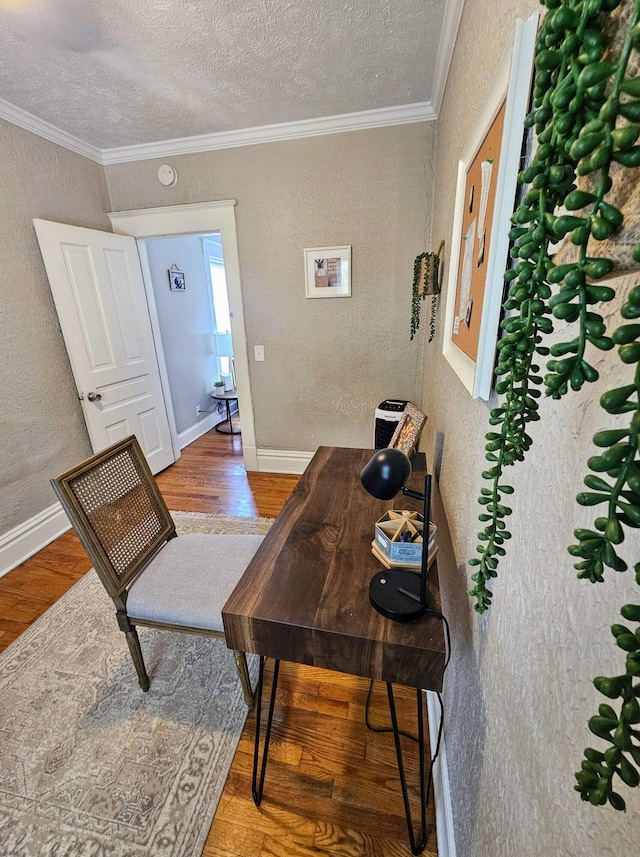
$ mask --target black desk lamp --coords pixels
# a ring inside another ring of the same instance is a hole
[[[377,573],[370,582],[369,595],[372,606],[385,617],[398,621],[410,621],[422,615],[427,609],[427,586],[431,477],[428,473],[425,478],[425,490],[422,494],[404,486],[412,471],[410,460],[405,453],[398,449],[386,448],[376,452],[361,471],[361,481],[365,489],[377,499],[390,500],[400,491],[407,496],[424,501],[424,514],[421,571],[419,576],[409,569],[397,568],[385,570]]]

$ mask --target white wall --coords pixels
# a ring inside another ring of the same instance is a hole
[[[205,271],[201,239],[197,235],[147,240],[146,245],[160,327],[172,401],[177,430],[179,434],[194,425],[198,420],[196,416],[196,403],[204,411],[213,408],[213,402],[209,395],[218,376],[216,357],[212,353],[212,321],[210,287]],[[174,263],[185,275],[186,288],[184,292],[170,290],[168,272]]]

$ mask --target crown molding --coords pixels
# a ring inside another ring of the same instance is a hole
[[[68,133],[22,109],[15,106],[0,98],[0,118],[5,119],[9,122],[100,164],[103,164],[103,154],[100,149],[84,142]]]
[[[0,117],[48,140],[103,165],[113,164],[187,154],[337,133],[436,120],[440,111],[465,0],[447,0],[434,77],[433,100],[429,101],[326,117],[167,140],[129,146],[102,149],[87,143],[55,126],[0,98]]]
[[[218,133],[188,137],[145,144],[102,150],[102,163],[106,165],[236,147],[344,132],[434,120],[436,116],[430,101],[411,104],[295,122],[291,122]]]
[[[432,103],[436,118],[440,111],[459,27],[465,0],[449,0],[446,4],[435,70]]]
[[[187,154],[337,133],[414,123],[435,120],[438,116],[430,101],[320,118],[182,138],[108,149],[100,149],[89,144],[23,110],[0,99],[0,117],[48,140],[103,165],[113,164]],[[453,0],[461,5],[465,0]]]

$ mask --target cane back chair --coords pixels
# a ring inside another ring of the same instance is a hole
[[[149,683],[136,627],[140,625],[215,637],[224,637],[221,609],[262,541],[263,536],[220,534],[178,536],[173,521],[135,436],[128,436],[50,481],[100,579],[115,605],[118,625],[125,635],[142,690],[148,690]],[[253,697],[244,653],[234,652],[236,666],[247,705],[252,706]]]

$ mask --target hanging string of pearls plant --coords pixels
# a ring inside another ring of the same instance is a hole
[[[442,255],[444,248],[444,242],[442,240],[437,253],[425,252],[416,257],[414,264],[414,273],[412,291],[410,335],[410,341],[414,339],[420,326],[420,315],[421,305],[428,295],[431,297],[430,322],[428,342],[432,342],[435,336],[436,326],[436,316],[438,296],[441,290],[442,278]]]
[[[527,426],[538,418],[541,392],[556,399],[598,380],[598,371],[586,357],[588,345],[604,351],[617,348],[618,358],[630,368],[628,383],[600,395],[601,408],[620,419],[620,428],[597,432],[593,439],[597,452],[587,461],[586,489],[575,498],[582,507],[604,507],[591,528],[577,529],[569,552],[577,561],[578,578],[601,583],[607,569],[626,571],[630,560],[623,557],[625,532],[640,525],[640,284],[632,289],[620,309],[621,322],[609,335],[598,306],[615,298],[615,290],[603,282],[614,270],[614,261],[593,248],[617,235],[625,220],[621,211],[609,198],[615,171],[624,170],[631,183],[640,164],[640,79],[631,72],[640,50],[640,0],[540,0],[547,9],[536,42],[533,108],[525,122],[536,133],[537,145],[531,160],[518,179],[527,189],[512,218],[512,266],[504,276],[509,285],[498,349],[496,390],[501,403],[489,413],[492,430],[486,435],[486,457],[490,466],[482,473],[490,486],[481,488],[479,520],[483,523],[476,555],[471,561],[475,610],[483,614],[492,602],[491,583],[510,536],[505,523],[511,512],[504,499],[514,491],[505,480],[505,469],[524,459],[532,444]],[[625,604],[621,609],[623,623],[611,627],[616,644],[625,654],[621,675],[595,678],[595,687],[618,707],[604,702],[589,722],[590,731],[610,746],[603,750],[586,748],[575,787],[584,801],[625,810],[625,800],[616,790],[622,784],[632,788],[640,785],[640,604]],[[543,345],[555,318],[571,324],[572,338],[548,347]],[[552,247],[562,240],[573,245],[572,262],[555,262]],[[633,564],[636,581],[640,586],[640,560]],[[636,247],[632,257],[640,264],[640,248]],[[545,375],[540,367],[540,358],[547,358]]]

